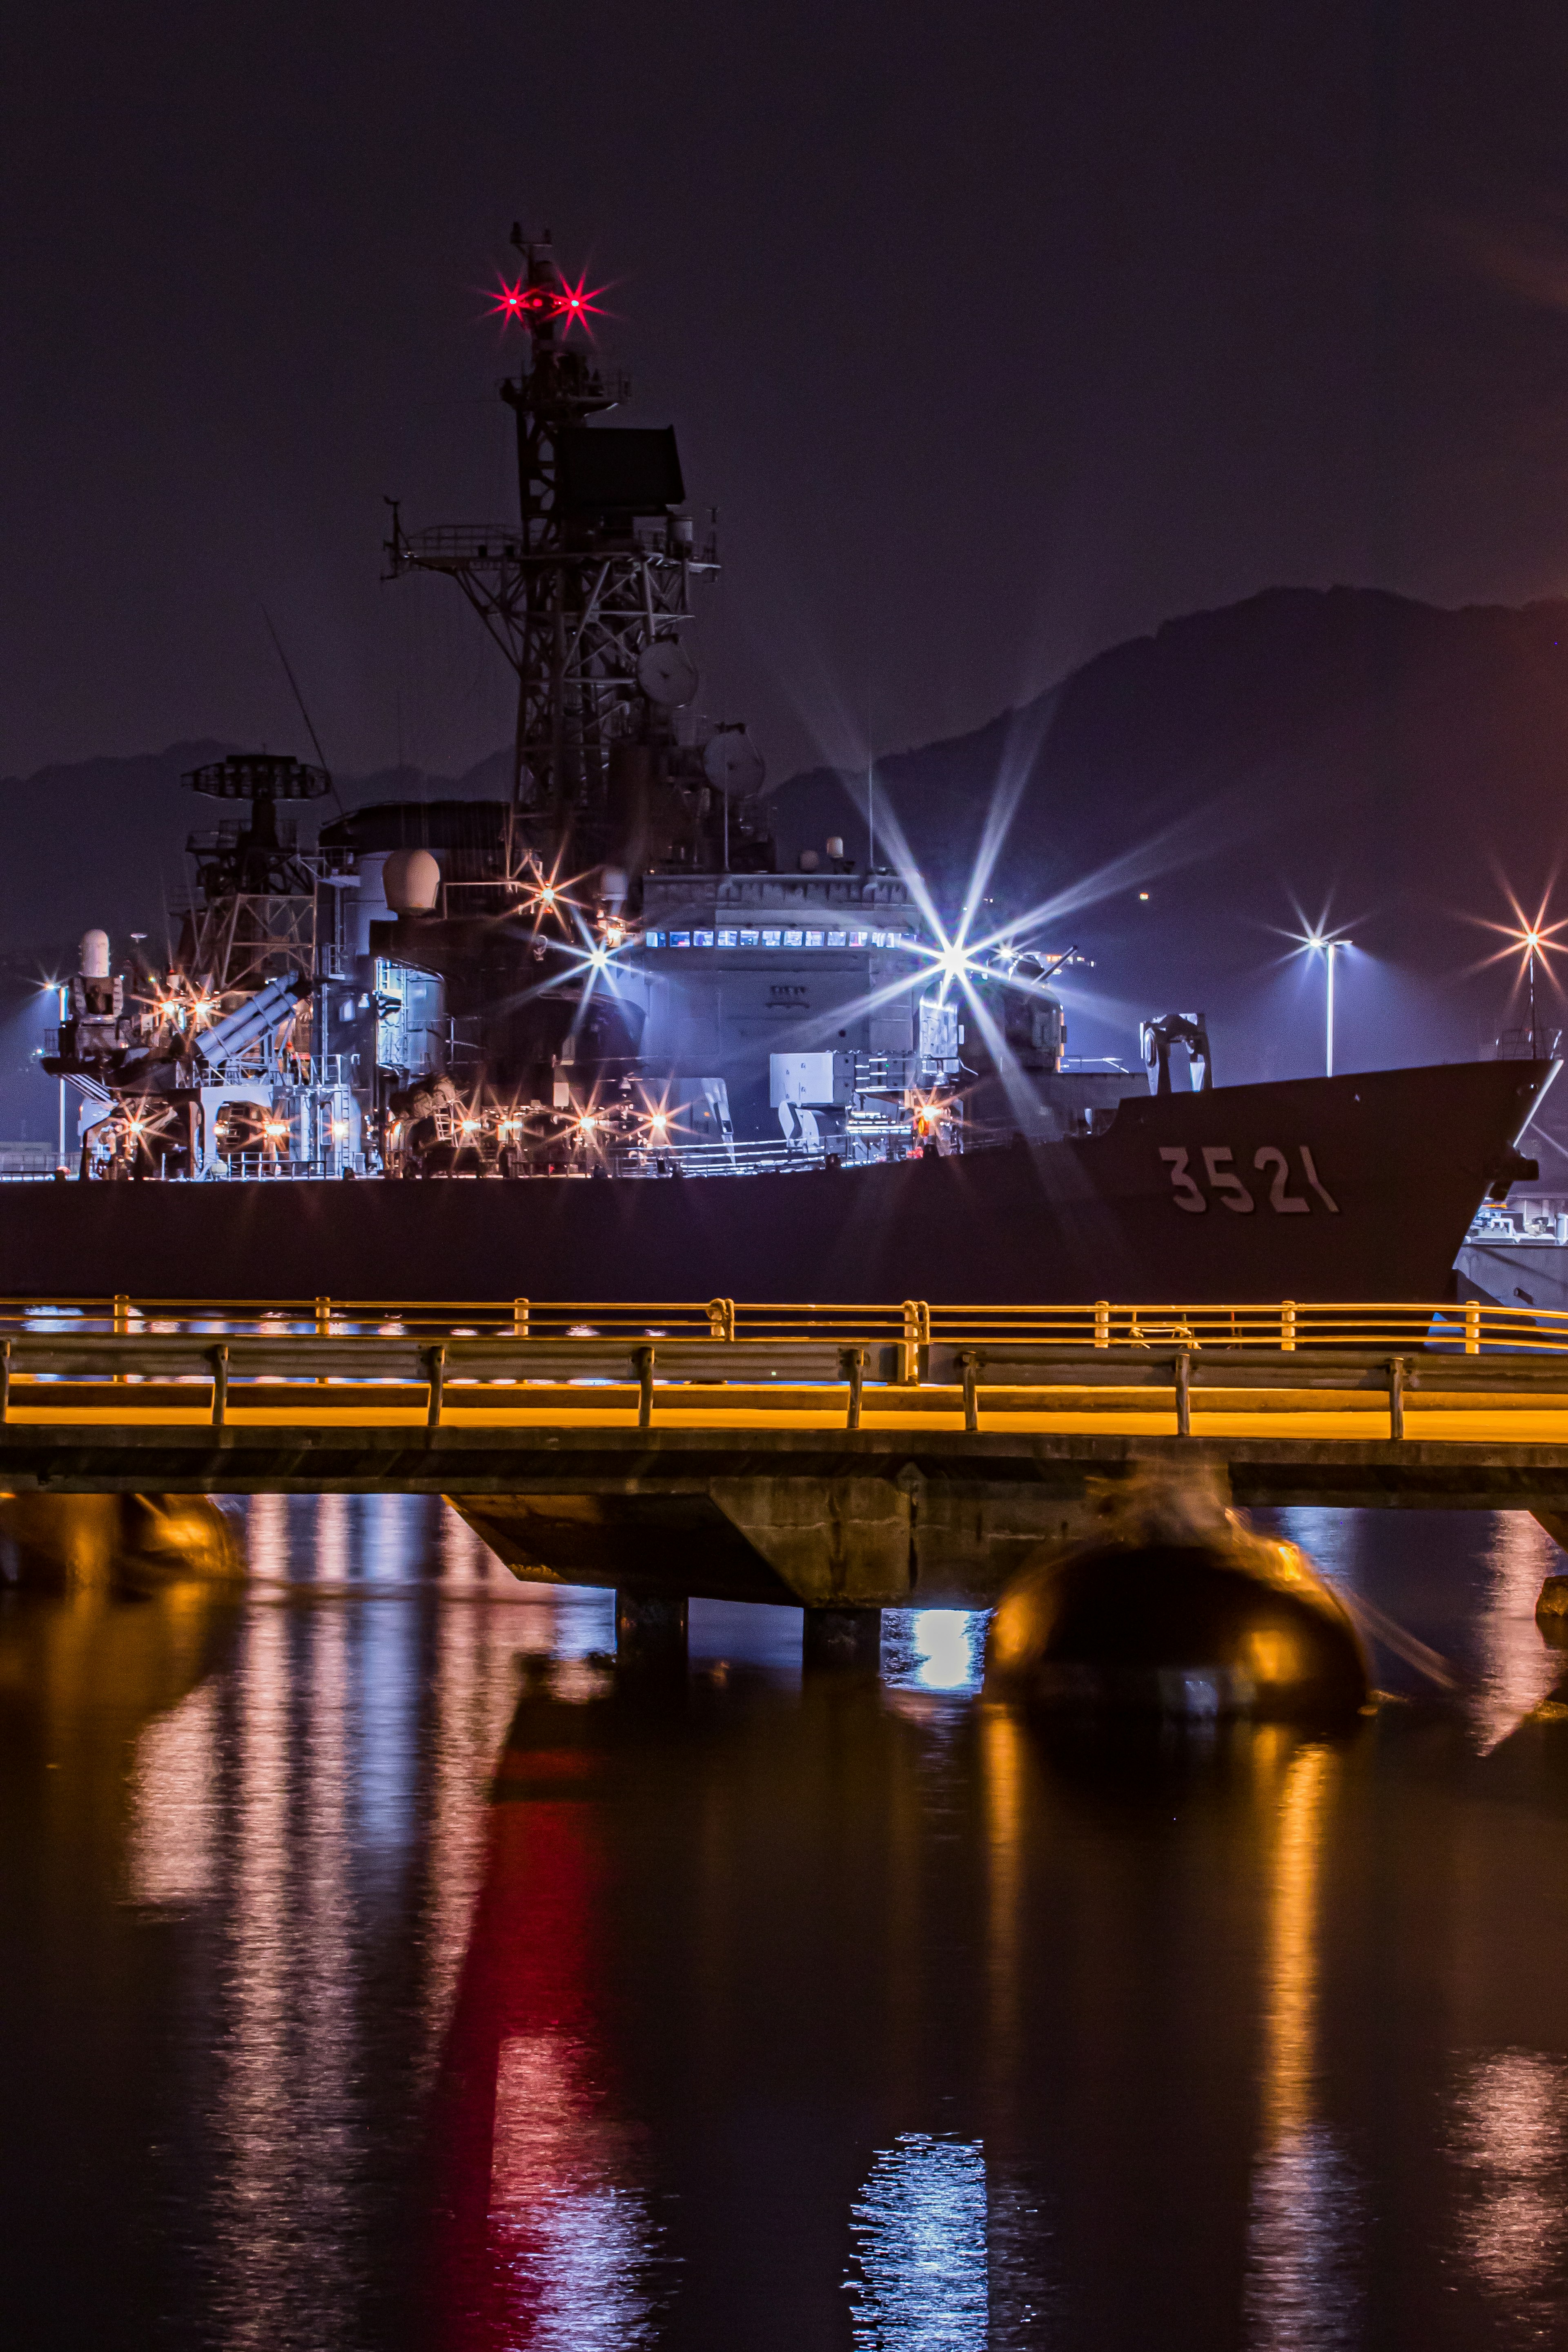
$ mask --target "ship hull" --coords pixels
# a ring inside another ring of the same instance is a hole
[[[1550,1064],[1493,1061],[1124,1098],[1109,1132],[1087,1139],[831,1171],[694,1180],[9,1185],[0,1194],[0,1289],[12,1297],[252,1298],[651,1301],[717,1297],[802,1304],[925,1299],[933,1303],[1214,1302],[1444,1297],[1468,1225],[1555,1070]]]

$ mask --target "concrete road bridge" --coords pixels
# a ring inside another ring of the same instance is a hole
[[[883,1606],[987,1606],[1032,1549],[1087,1524],[1096,1485],[1160,1462],[1221,1471],[1238,1504],[1568,1510],[1568,1315],[1449,1304],[990,1307],[737,1306],[735,1302],[417,1307],[388,1301],[158,1301],[120,1298],[0,1302],[0,1487],[12,1496],[403,1490],[445,1494],[521,1578],[613,1586],[651,1635],[689,1595],[804,1604],[823,1639],[858,1639]]]

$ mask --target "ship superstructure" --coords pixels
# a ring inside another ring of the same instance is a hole
[[[187,840],[193,878],[187,899],[170,910],[178,927],[166,965],[138,952],[124,973],[111,975],[108,935],[90,929],[81,940],[78,973],[60,987],[59,1029],[46,1039],[45,1073],[72,1081],[78,1096],[79,1172],[83,1175],[264,1176],[298,1168],[337,1176],[362,1160],[361,1107],[350,1061],[322,1047],[329,1014],[318,992],[328,963],[317,948],[326,860],[298,844],[295,819],[280,808],[320,800],[332,789],[327,773],[286,756],[257,752],[210,762],[182,779],[194,793],[227,803],[231,813]]]
[[[406,530],[396,508],[386,553],[391,577],[432,572],[455,581],[517,674],[517,702],[509,802],[393,805],[354,812],[322,833],[322,850],[359,877],[351,919],[362,994],[403,1016],[399,1041],[381,1024],[373,1049],[381,1092],[368,1117],[388,1173],[600,1171],[644,1172],[882,1157],[955,1136],[960,1061],[955,1016],[919,1014],[933,977],[915,908],[902,878],[852,867],[835,839],[789,874],[779,871],[761,753],[743,724],[705,715],[689,635],[695,591],[717,578],[716,540],[690,515],[674,432],[607,421],[630,390],[587,343],[589,297],[561,274],[549,242],[513,234],[521,269],[497,304],[525,335],[525,363],[500,389],[516,424],[517,521]],[[405,1015],[415,995],[424,1002],[423,1044],[415,1051]]]
[[[513,231],[518,269],[495,306],[523,338],[522,365],[498,388],[515,431],[518,505],[515,520],[407,529],[395,503],[384,554],[389,579],[432,573],[455,583],[514,672],[517,691],[509,793],[495,800],[386,803],[338,814],[308,847],[295,837],[295,805],[320,804],[333,790],[326,769],[272,753],[236,754],[184,779],[234,812],[189,843],[194,885],[168,970],[136,967],[111,982],[113,1052],[97,1003],[108,976],[84,968],[47,1068],[82,1091],[83,1172],[217,1175],[667,1174],[879,1161],[1020,1132],[1040,1140],[1090,1133],[1126,1088],[1125,1071],[1064,1069],[1065,1023],[1047,958],[997,949],[965,970],[972,1021],[904,877],[847,858],[837,836],[780,868],[760,751],[742,722],[706,715],[691,639],[695,595],[719,573],[716,532],[692,517],[674,429],[612,422],[630,388],[591,342],[591,294],[561,273],[549,241]]]

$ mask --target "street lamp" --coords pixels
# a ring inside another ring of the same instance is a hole
[[[1543,935],[1538,928],[1529,927],[1520,936],[1526,951],[1526,971],[1528,999],[1530,1042],[1530,1053],[1533,1057],[1538,1050],[1535,982],[1537,958],[1544,944]]]
[[[1336,954],[1354,944],[1346,938],[1332,938],[1320,934],[1310,934],[1306,943],[1312,949],[1323,954],[1325,964],[1325,1075],[1332,1077],[1333,1069],[1335,980]]]

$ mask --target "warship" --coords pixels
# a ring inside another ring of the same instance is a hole
[[[225,813],[188,842],[193,882],[171,961],[116,960],[105,931],[89,930],[42,1065],[80,1098],[74,1182],[9,1187],[0,1233],[0,1287],[38,1295],[601,1300],[717,1297],[795,1301],[1440,1297],[1476,1209],[1534,1170],[1517,1144],[1557,1066],[1542,1057],[1235,1087],[1218,1086],[1202,1014],[1165,1013],[1143,1024],[1144,1066],[1073,1059],[1057,979],[1078,950],[1002,926],[979,944],[942,922],[918,878],[828,840],[780,867],[761,751],[743,723],[706,716],[691,639],[695,603],[719,571],[715,527],[693,516],[674,430],[607,422],[629,393],[591,341],[591,294],[561,272],[549,239],[513,234],[517,272],[496,298],[525,355],[500,388],[517,445],[516,519],[410,529],[392,504],[386,576],[453,583],[517,677],[517,717],[505,797],[397,801],[350,809],[302,840],[298,822],[333,791],[326,761],[259,751],[213,761],[183,780]]]

